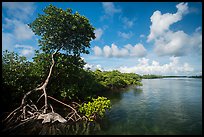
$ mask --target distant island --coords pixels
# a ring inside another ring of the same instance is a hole
[[[151,79],[164,78],[202,78],[202,75],[196,76],[198,75],[194,76],[164,76],[160,75],[146,74],[148,75],[144,75],[143,74],[142,79]]]

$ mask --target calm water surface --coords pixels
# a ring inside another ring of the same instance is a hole
[[[56,125],[50,124],[42,126],[39,122],[33,129],[33,123],[29,129],[29,125],[22,128],[18,131],[11,133],[14,134],[68,134],[107,134],[111,135],[128,134],[193,134],[202,134],[202,79],[185,78],[181,79],[182,78],[177,79],[171,78],[169,79],[146,79],[142,80],[143,86],[139,87],[132,87],[127,89],[122,92],[109,95],[109,99],[110,99],[112,103],[112,107],[100,124],[98,123],[78,124],[70,126],[71,125],[57,124]]]
[[[102,125],[102,130],[96,134],[202,134],[202,79],[181,78],[177,79],[169,78],[171,79],[144,79],[142,82],[143,86],[139,88],[131,88],[124,92],[120,95],[115,97],[113,96],[110,98],[112,102],[112,108],[108,114],[107,117]]]

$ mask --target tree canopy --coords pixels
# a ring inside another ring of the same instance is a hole
[[[67,52],[65,53],[76,55],[80,55],[80,53],[84,53],[88,54],[89,53],[87,49],[85,48],[90,48],[90,41],[95,38],[94,29],[87,18],[86,17],[79,14],[78,12],[72,13],[72,10],[68,8],[65,10],[56,7],[52,5],[51,4],[42,11],[46,14],[38,14],[38,16],[32,23],[28,24],[28,25],[36,35],[40,36],[41,38],[39,41],[39,45],[43,51],[48,52],[52,52],[55,50],[63,50]]]

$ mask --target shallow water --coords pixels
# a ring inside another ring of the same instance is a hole
[[[144,79],[142,82],[143,86],[139,88],[131,88],[124,92],[117,98],[113,96],[110,98],[112,102],[112,108],[108,114],[106,118],[102,124],[102,128],[100,132],[97,132],[97,134],[202,134],[202,79],[184,78],[176,79],[170,78],[172,79]]]

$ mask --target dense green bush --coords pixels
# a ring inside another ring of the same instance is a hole
[[[4,51],[3,53],[2,60],[2,75],[3,83],[23,93],[33,88],[35,84],[36,80],[38,76],[37,75],[33,75],[33,64],[30,62],[24,57],[20,56],[17,54],[13,52]]]
[[[79,111],[81,113],[85,114],[85,116],[89,119],[87,120],[92,121],[98,117],[100,118],[104,117],[105,112],[111,108],[111,104],[110,100],[109,100],[105,97],[100,97],[100,96],[96,99],[94,99],[93,97],[92,102],[85,103],[80,106]]]
[[[103,72],[99,70],[95,70],[97,71],[94,71],[94,75],[95,75],[97,81],[104,87],[109,90],[112,89],[117,89],[124,88],[131,85],[136,85],[140,86],[142,85],[141,80],[141,76],[137,74],[133,73],[122,73],[117,70],[109,71],[103,71]]]
[[[1,98],[1,104],[5,104],[1,106],[3,106],[5,110],[12,109],[16,107],[18,105],[20,105],[20,102],[24,94],[30,90],[36,87],[39,82],[41,77],[40,77],[39,73],[34,72],[37,71],[34,66],[33,63],[29,62],[25,57],[22,57],[17,54],[13,52],[10,52],[6,50],[7,51],[3,51],[2,58],[2,88],[1,93],[2,91]],[[32,97],[36,97],[35,95]]]

